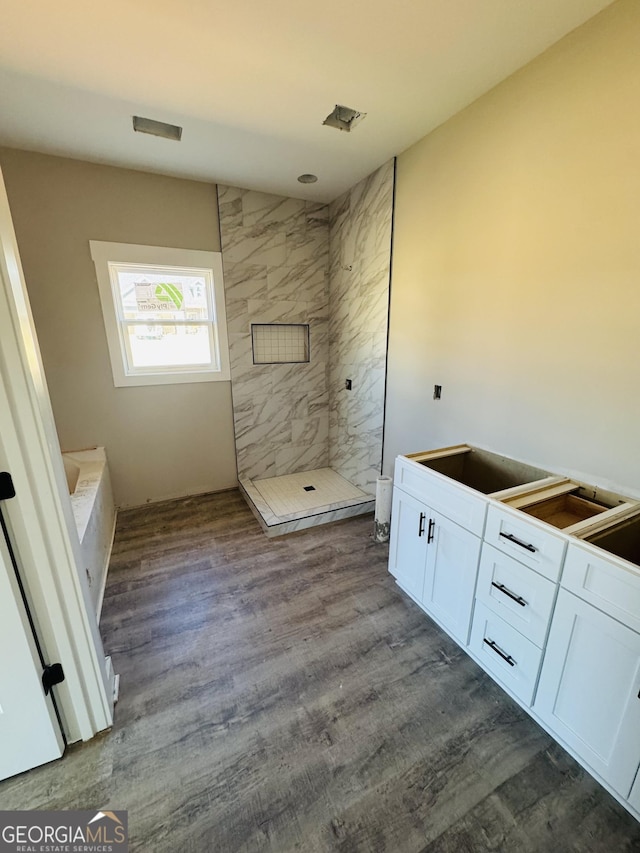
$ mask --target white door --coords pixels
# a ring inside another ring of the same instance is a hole
[[[535,702],[534,709],[556,734],[623,797],[628,797],[640,762],[640,635],[565,590],[561,590],[556,604]]]
[[[418,601],[422,601],[425,568],[426,534],[429,509],[418,500],[396,488],[393,494],[390,541],[389,571],[403,588]]]
[[[0,780],[61,757],[64,749],[63,740],[50,696],[46,697],[41,681],[42,669],[20,594],[4,536],[0,530],[0,674]]]
[[[630,795],[629,800],[630,805],[638,812],[640,812],[640,771],[637,776]]]
[[[7,197],[0,169],[0,470],[10,470],[18,493],[6,505],[6,518],[10,524],[12,540],[29,595],[29,603],[39,628],[42,643],[53,663],[59,661],[65,666],[66,680],[57,690],[56,695],[66,734],[70,742],[89,739],[113,723],[113,674],[107,667],[98,628],[82,573],[81,549],[76,530],[69,496],[64,494],[65,478],[54,420]],[[7,646],[0,645],[0,704],[6,704],[4,676],[10,665],[5,659]],[[5,747],[0,720],[0,757]],[[4,619],[4,599],[0,597],[0,622]]]
[[[481,542],[478,537],[438,513],[431,512],[427,524],[427,557],[423,601],[425,609],[456,639],[465,646],[468,642]]]

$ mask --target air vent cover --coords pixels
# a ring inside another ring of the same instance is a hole
[[[323,125],[336,128],[343,131],[350,132],[367,114],[342,105],[336,105],[334,109],[323,122]]]
[[[176,141],[181,141],[182,127],[139,116],[133,116],[133,125],[134,131],[145,133]]]

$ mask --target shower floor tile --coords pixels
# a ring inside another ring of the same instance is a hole
[[[253,480],[253,485],[257,490],[276,516],[283,517],[346,501],[369,501],[371,497],[350,483],[331,468],[323,468],[311,471],[263,479]]]

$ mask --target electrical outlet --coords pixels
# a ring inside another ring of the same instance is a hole
[[[434,385],[433,400],[437,400],[441,399],[442,387],[441,385]]]
[[[345,382],[345,389],[348,390],[352,390],[352,380],[350,379],[346,379]]]

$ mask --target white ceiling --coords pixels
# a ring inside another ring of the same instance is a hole
[[[612,2],[608,0],[396,0],[201,0],[112,0],[90,4],[85,0],[3,0],[0,21],[0,144],[324,201],[332,199],[416,141]],[[180,143],[133,132],[131,122],[134,113],[184,127]],[[338,102],[368,114],[350,134],[323,126],[322,121]],[[305,171],[319,175],[316,185],[301,186],[295,178]]]

